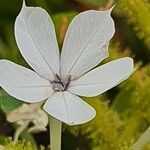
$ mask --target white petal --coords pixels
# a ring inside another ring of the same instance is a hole
[[[113,35],[115,31],[114,27],[114,23],[110,15],[111,11],[112,10],[104,11],[97,11],[91,10],[79,14],[79,15],[75,17],[70,25],[65,38],[61,56],[61,74],[64,75],[72,75],[72,78],[76,78],[82,75],[97,65],[101,61],[105,58],[108,57],[108,46],[109,42]]]
[[[30,66],[37,72],[41,75],[49,79],[53,79],[54,75],[52,74],[58,73],[59,75],[59,54],[58,45],[56,39],[55,31],[53,23],[50,17],[46,11],[44,9],[36,7],[26,7],[23,3],[23,7],[15,22],[15,33],[16,41],[21,53]]]
[[[26,102],[30,102],[32,103],[40,101],[45,99],[49,97],[53,92],[52,88],[50,86],[50,82],[47,80],[39,76],[38,74],[31,70],[16,64],[6,60],[1,60],[0,63],[0,86],[9,94],[18,99],[22,100]]]
[[[59,120],[69,125],[73,125],[85,123],[89,121],[95,117],[95,113],[96,114],[94,109],[80,98],[79,97],[68,92],[59,92],[55,94],[47,100],[44,106],[44,108],[50,115]]]
[[[126,79],[132,74],[133,70],[133,59],[128,57],[123,57],[125,58],[118,59],[110,62],[95,69],[91,71],[79,78],[71,82],[70,86],[68,90],[73,93],[78,95],[90,97],[95,96],[104,92],[112,88],[121,82]]]

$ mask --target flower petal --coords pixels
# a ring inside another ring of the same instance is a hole
[[[66,91],[67,92],[59,92],[55,94],[47,100],[44,106],[44,108],[47,112],[48,113],[55,118],[69,125],[73,125],[85,123],[89,121],[95,117],[95,110],[89,105],[77,96],[70,93]]]
[[[64,75],[71,75],[73,79],[78,77],[82,75],[94,67],[101,61],[105,58],[108,57],[108,46],[109,42],[113,35],[115,31],[114,27],[114,23],[110,15],[111,11],[111,9],[107,11],[96,11],[92,10],[81,13],[73,19],[72,23],[70,25],[65,38],[61,56],[61,74]]]
[[[125,57],[123,58],[112,61],[97,68],[89,72],[83,76],[71,82],[68,91],[70,91],[70,92],[78,95],[90,97],[98,95],[112,88],[121,82],[126,79],[132,74],[133,70],[133,59],[128,57]]]
[[[31,70],[16,64],[6,60],[0,60],[0,86],[9,94],[13,96],[18,99],[22,100],[26,102],[30,102],[32,103],[40,101],[45,99],[49,97],[53,92],[52,88],[50,86],[50,82],[47,80],[39,76],[38,74]]]
[[[25,2],[21,11],[16,20],[15,25],[15,33],[16,41],[21,53],[30,66],[37,72],[41,75],[49,79],[53,80],[54,76],[55,73],[59,74],[59,54],[58,45],[56,39],[55,31],[53,23],[50,17],[46,11],[44,9],[36,7],[26,7]]]

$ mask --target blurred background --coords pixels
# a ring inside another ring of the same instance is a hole
[[[112,0],[26,0],[26,4],[29,6],[38,6],[44,8],[51,16],[55,24],[57,36],[60,48],[61,48],[67,27],[74,16],[83,11],[91,9],[100,10],[107,10],[113,5],[115,5],[112,14],[112,16],[115,22],[116,32],[110,43],[109,51],[110,53],[110,57],[102,63],[122,57],[129,56],[133,58],[138,69],[133,74],[130,78],[108,92],[93,98],[82,98],[96,109],[97,115],[94,120],[84,125],[72,127],[69,127],[63,124],[62,143],[62,150],[131,150],[134,144],[148,128],[150,125],[150,49],[150,0],[116,0],[115,2]],[[12,137],[15,131],[16,127],[15,123],[13,124],[6,121],[6,114],[22,105],[23,103],[9,96],[1,88],[0,93],[0,145],[5,146],[7,150],[27,150],[48,149],[49,139],[49,131],[30,135],[26,130],[20,135],[20,144],[12,145],[10,137]],[[19,13],[22,6],[22,0],[0,0],[0,59],[8,59],[24,66],[28,66],[22,57],[17,47],[14,36],[14,25],[15,19]],[[150,150],[150,132],[142,144],[142,149],[146,150]],[[24,138],[26,142],[21,142]]]

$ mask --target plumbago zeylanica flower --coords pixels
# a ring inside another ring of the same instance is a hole
[[[96,116],[95,110],[80,98],[77,95],[81,96],[92,97],[102,93],[112,88],[130,76],[133,71],[133,59],[128,57],[118,59],[98,67],[94,68],[100,62],[108,56],[108,48],[109,42],[115,31],[113,19],[110,16],[112,9],[105,11],[99,11],[91,10],[83,12],[78,15],[72,20],[65,37],[62,49],[61,56],[60,56],[53,23],[49,15],[44,9],[37,7],[27,7],[24,1],[22,9],[15,22],[15,36],[17,44],[22,55],[27,62],[34,70],[31,70],[16,64],[7,60],[0,60],[0,85],[7,93],[23,101],[33,103],[45,100],[44,109],[46,112],[55,118],[69,125],[81,124],[89,121]]]

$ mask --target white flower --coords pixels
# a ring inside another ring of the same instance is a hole
[[[91,10],[83,12],[76,16],[71,23],[65,37],[63,46],[62,48],[61,57],[59,57],[59,51],[53,23],[47,12],[41,8],[37,7],[27,7],[24,3],[21,11],[15,22],[15,33],[16,41],[22,55],[27,62],[34,70],[34,71],[23,67],[7,60],[0,60],[0,83],[2,88],[11,95],[23,101],[33,103],[47,100],[44,105],[44,110],[55,118],[67,124],[72,125],[81,124],[91,120],[96,114],[94,109],[80,98],[76,95],[91,97],[102,93],[110,89],[129,77],[133,70],[133,62],[132,58],[127,57],[115,60],[96,68],[91,71],[91,69],[98,65],[100,61],[108,57],[108,48],[109,42],[115,32],[114,23],[110,15],[112,9],[105,11],[99,11]]]

